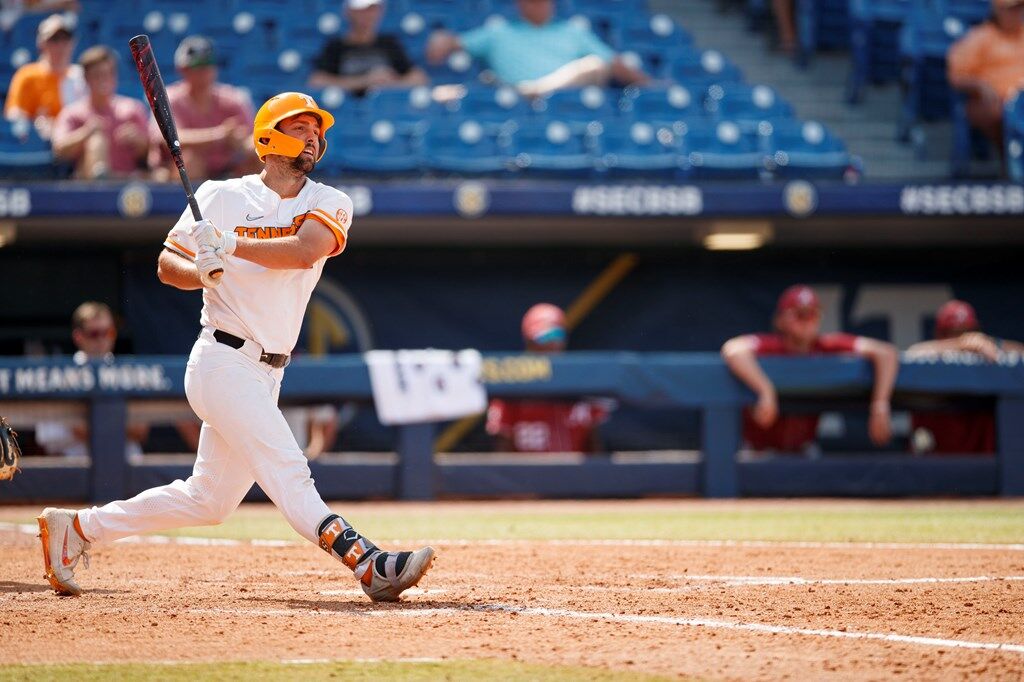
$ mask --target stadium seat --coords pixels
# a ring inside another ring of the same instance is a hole
[[[831,179],[849,179],[860,174],[859,164],[848,152],[844,144],[821,124],[813,121],[790,121],[765,122],[759,130],[767,156],[767,166],[776,177],[785,178],[797,177]]]
[[[366,95],[361,103],[367,118],[370,122],[381,119],[390,121],[400,130],[422,134],[426,128],[445,116],[445,108],[433,100],[429,87],[422,86],[408,89],[392,89],[372,91]]]
[[[591,142],[587,133],[575,131],[567,122],[553,120],[520,127],[510,135],[509,147],[515,168],[520,172],[535,177],[587,177],[593,174],[595,168],[594,159],[591,153]]]
[[[470,120],[465,120],[457,123],[436,122],[430,126],[423,139],[423,154],[425,163],[430,170],[444,174],[467,175],[503,175],[509,170],[502,137],[488,132],[480,123]]]
[[[716,123],[690,121],[680,130],[685,172],[687,176],[702,179],[750,179],[767,177],[763,153],[757,134],[744,132],[737,123],[726,121]]]
[[[621,50],[631,50],[655,48],[664,50],[693,45],[692,37],[665,14],[656,14],[652,16],[631,14],[625,17],[625,21],[615,24],[610,30],[609,34],[615,47]]]
[[[469,84],[478,80],[482,69],[480,64],[465,51],[459,50],[450,55],[442,64],[436,65],[423,62],[424,68],[428,75],[431,83],[435,85],[444,84]]]
[[[709,115],[718,119],[735,121],[746,131],[755,131],[761,121],[790,119],[795,116],[791,105],[779,96],[777,92],[769,86],[761,85],[750,86],[743,84],[714,84],[708,90],[705,106]]]
[[[850,0],[850,24],[851,68],[847,88],[846,98],[849,103],[858,103],[862,98],[865,83],[883,84],[899,79],[900,60],[899,51],[899,35],[900,29],[909,16],[915,4],[923,0]]]
[[[966,25],[971,26],[986,20],[991,16],[992,10],[990,0],[933,0],[938,8],[948,16],[953,16],[963,21]]]
[[[1005,155],[1009,176],[1015,182],[1024,184],[1024,93],[1019,92],[1006,106],[1004,116],[1004,127]]]
[[[682,158],[673,132],[664,126],[660,128],[645,122],[626,123],[616,122],[602,127],[595,139],[600,171],[610,177],[641,177],[671,179],[682,171]]]
[[[721,53],[715,50],[698,51],[694,50],[687,50],[676,53],[668,67],[666,75],[670,78],[688,87],[692,92],[700,92],[702,97],[705,90],[711,85],[719,83],[742,82],[743,78],[741,71]]]
[[[901,30],[900,39],[900,52],[905,65],[903,69],[904,96],[897,137],[902,140],[910,139],[913,127],[921,120],[940,120],[949,116],[951,101],[951,93],[946,74],[946,55],[950,46],[964,34],[966,27],[963,21],[953,16],[927,9],[913,12]]]
[[[54,158],[48,142],[41,139],[30,122],[26,120],[10,121],[3,119],[0,123],[0,176],[9,179],[47,179],[55,177]]]
[[[547,119],[564,122],[576,133],[585,132],[587,125],[593,121],[602,121],[618,116],[618,98],[614,92],[594,86],[557,91],[534,102],[534,110]]]
[[[483,86],[469,87],[466,94],[459,100],[453,103],[452,110],[462,117],[478,121],[492,132],[498,132],[512,122],[524,122],[531,118],[534,113],[531,107],[513,88],[505,86],[497,88]]]
[[[325,156],[322,162],[324,171],[334,174],[386,175],[391,178],[398,174],[414,174],[419,171],[421,164],[415,137],[411,131],[403,131],[390,121],[380,119],[367,126],[345,126],[332,136],[331,153]]]
[[[627,88],[623,96],[622,105],[624,116],[632,121],[647,122],[659,127],[666,127],[672,129],[677,122],[695,118],[702,118],[705,114],[703,104],[699,98],[687,88],[681,85],[673,85],[666,88]]]

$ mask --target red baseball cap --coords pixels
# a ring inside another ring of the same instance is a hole
[[[820,310],[821,306],[820,301],[816,293],[808,285],[798,284],[789,287],[781,294],[777,302],[776,311],[776,315],[790,309],[812,308]]]
[[[936,315],[935,332],[936,336],[944,336],[956,331],[976,330],[980,327],[975,310],[969,303],[959,300],[951,300],[941,306]]]
[[[522,320],[522,333],[525,340],[541,344],[556,342],[564,342],[566,338],[565,315],[560,307],[547,303],[538,303],[527,311]]]

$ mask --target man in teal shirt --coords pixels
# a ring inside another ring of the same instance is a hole
[[[645,84],[648,80],[646,74],[623,63],[614,52],[590,31],[567,22],[554,20],[554,0],[516,0],[523,20],[505,24],[484,26],[459,35],[440,30],[432,35],[427,48],[427,58],[433,63],[440,63],[451,53],[460,49],[485,62],[493,70],[500,81],[515,85],[524,96],[542,96],[559,89],[605,84],[611,79],[624,84]]]

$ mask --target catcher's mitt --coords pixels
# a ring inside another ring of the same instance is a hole
[[[17,438],[17,434],[4,417],[0,417],[0,481],[12,479],[19,470],[18,466],[21,455],[21,450]]]

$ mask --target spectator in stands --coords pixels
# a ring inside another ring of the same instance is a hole
[[[186,37],[175,51],[174,63],[183,80],[167,87],[168,100],[175,119],[186,167],[193,181],[239,176],[258,172],[262,167],[253,149],[251,137],[254,113],[250,98],[239,88],[217,82],[218,70],[214,46],[209,39],[199,35]],[[154,169],[154,178],[162,182],[178,177],[154,119],[151,126],[150,164]]]
[[[874,365],[875,381],[871,397],[868,427],[871,440],[878,445],[886,444],[891,438],[890,400],[898,368],[897,350],[889,343],[843,333],[820,334],[821,308],[818,297],[809,286],[795,285],[785,290],[778,300],[774,317],[775,333],[742,335],[729,340],[722,346],[722,356],[732,373],[756,393],[757,399],[755,406],[744,413],[743,438],[749,448],[756,450],[772,450],[786,453],[811,452],[814,446],[818,420],[817,415],[780,415],[775,387],[757,362],[757,357],[774,355],[803,356],[815,354],[853,354],[870,359]]]
[[[503,452],[531,452],[535,453],[568,452],[595,453],[602,449],[596,428],[606,420],[611,408],[606,401],[584,400],[575,401],[543,400],[507,400],[493,399],[489,405],[486,429],[495,439],[495,450]],[[559,353],[565,349],[567,342],[565,315],[561,309],[549,303],[541,303],[529,308],[522,321],[522,332],[527,351],[537,353]]]
[[[611,79],[623,84],[644,85],[650,80],[645,73],[628,65],[589,30],[554,18],[554,0],[516,0],[523,20],[499,25],[486,25],[459,35],[437,30],[429,39],[426,58],[432,63],[439,63],[461,48],[475,58],[483,60],[502,82],[514,85],[526,97],[540,97],[557,90],[592,85],[604,85]]]
[[[1024,88],[1024,0],[992,0],[992,15],[989,20],[973,28],[950,48],[947,60],[948,76],[952,86],[967,95],[967,115],[971,125],[981,131],[1001,150],[1003,141],[1002,124],[1004,105],[1019,89]]]
[[[384,9],[384,0],[345,0],[345,11],[349,24],[348,32],[344,36],[330,40],[314,62],[314,69],[309,81],[310,87],[318,88],[335,86],[360,96],[373,89],[413,87],[426,84],[428,80],[424,71],[412,63],[401,44],[394,35],[379,35],[378,30]]]
[[[793,55],[797,48],[797,35],[794,8],[794,0],[772,0],[772,7],[776,28],[778,49],[789,55]]]
[[[116,94],[118,61],[116,53],[106,46],[95,46],[86,50],[79,60],[89,92],[88,96],[64,107],[58,116],[54,128],[52,142],[55,156],[75,163],[75,176],[82,179],[115,178],[131,177],[141,173],[140,164],[145,161],[149,146],[147,132],[149,112],[142,102]]]
[[[912,448],[919,453],[950,454],[991,453],[995,452],[995,422],[992,410],[948,410],[916,413],[912,416]],[[948,352],[977,354],[990,362],[996,362],[1002,354],[1008,352],[1024,353],[1024,344],[992,337],[983,333],[973,306],[961,300],[951,300],[940,307],[936,314],[934,340],[920,342],[911,346],[905,353],[908,359],[936,356]]]
[[[74,23],[63,14],[55,14],[48,17],[38,25],[36,41],[41,56],[38,61],[25,64],[16,71],[11,81],[3,112],[8,120],[27,119],[32,120],[41,137],[50,139],[54,119],[64,106],[72,103],[85,95],[86,87],[81,67],[71,62],[74,46]]]
[[[117,330],[113,314],[106,304],[88,300],[77,307],[72,316],[72,340],[76,349],[73,358],[74,364],[82,365],[92,361],[109,362],[113,360],[113,351],[117,337]],[[87,426],[83,422],[71,423],[64,421],[45,421],[36,425],[35,439],[49,454],[71,456],[84,456],[89,454],[88,443],[89,434]],[[148,437],[149,427],[147,423],[129,423],[126,428],[126,455],[138,455],[142,453],[141,444]]]

